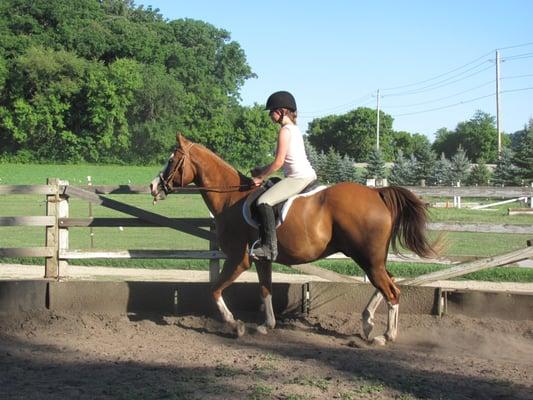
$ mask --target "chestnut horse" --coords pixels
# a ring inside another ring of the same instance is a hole
[[[397,242],[422,257],[434,256],[435,251],[425,236],[425,230],[427,217],[425,206],[412,192],[400,187],[370,188],[354,183],[339,183],[308,196],[296,198],[283,222],[277,229],[279,255],[276,262],[288,265],[308,263],[340,251],[355,261],[364,271],[371,282],[388,301],[388,325],[385,334],[374,339],[379,343],[395,340],[397,333],[398,312],[400,291],[385,268],[389,245],[395,250]],[[248,247],[258,236],[257,230],[246,222],[243,216],[243,205],[248,195],[256,189],[251,179],[243,175],[204,146],[191,142],[178,133],[176,148],[161,173],[151,183],[151,191],[155,202],[162,197],[161,192],[170,193],[174,187],[183,187],[193,182],[198,187],[207,206],[214,217],[218,244],[227,257],[220,275],[213,286],[212,295],[223,318],[236,332],[239,337],[244,333],[244,324],[234,318],[224,301],[222,294],[242,273],[250,268],[252,261],[248,254]],[[263,333],[269,328],[274,328],[276,323],[272,305],[272,266],[270,261],[255,261],[258,275],[262,300],[265,307],[265,323],[257,329]],[[367,338],[373,326],[373,310],[363,312],[363,330]]]

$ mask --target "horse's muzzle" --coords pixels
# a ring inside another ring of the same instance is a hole
[[[169,192],[168,188],[164,183],[164,182],[160,177],[160,176],[155,177],[150,184],[150,191],[153,198],[154,203],[158,201],[158,200],[162,200],[166,198],[166,196]]]

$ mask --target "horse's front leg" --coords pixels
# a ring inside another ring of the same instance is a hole
[[[255,263],[259,280],[260,290],[262,303],[265,314],[265,321],[262,325],[258,326],[257,330],[259,333],[266,334],[268,329],[275,329],[276,321],[273,309],[272,300],[272,261],[255,261]]]
[[[250,265],[247,257],[242,258],[244,259],[236,260],[229,257],[225,262],[222,271],[213,288],[212,293],[213,298],[218,308],[225,323],[229,325],[238,337],[244,336],[246,330],[243,322],[235,319],[232,313],[225,303],[222,294],[223,290],[230,286],[245,270],[249,269]]]

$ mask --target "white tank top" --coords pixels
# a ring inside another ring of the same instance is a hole
[[[297,125],[288,124],[283,127],[288,129],[290,133],[289,143],[283,166],[285,176],[295,178],[311,178],[316,179],[316,174],[307,157],[302,134]]]

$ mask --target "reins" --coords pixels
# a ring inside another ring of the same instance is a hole
[[[252,184],[244,184],[242,185],[218,186],[204,187],[206,186],[182,186],[176,189],[178,190],[195,191],[211,191],[219,193],[227,193],[240,191],[240,189],[251,189],[256,186]]]
[[[173,168],[167,179],[164,179],[163,172],[158,175],[162,183],[163,191],[167,194],[175,190],[170,186],[169,182],[173,182],[175,175],[184,164],[185,162],[185,158],[188,158],[190,149],[195,145],[192,143],[185,149],[177,148],[176,151],[180,151],[183,155]],[[180,186],[178,190],[195,191],[210,191],[220,193],[228,193],[240,191],[242,189],[251,189],[255,186],[251,183],[249,184],[222,186],[212,186],[208,187],[196,186],[192,187]],[[181,184],[182,186],[184,170],[182,167],[181,172]]]

